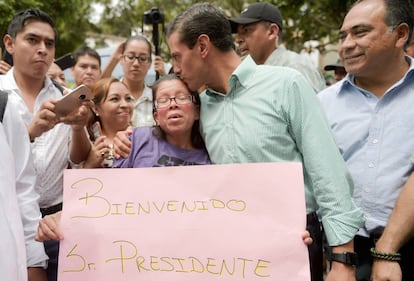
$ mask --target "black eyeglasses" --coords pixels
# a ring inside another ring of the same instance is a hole
[[[171,103],[173,99],[177,105],[183,105],[188,104],[193,102],[193,96],[191,95],[178,95],[180,96],[172,97],[161,97],[156,100],[156,108],[163,108],[168,107]]]
[[[125,54],[124,56],[123,54],[124,60],[128,63],[135,63],[133,62],[137,59],[139,63],[143,64],[151,62],[150,61],[150,57],[145,55],[140,55],[136,56],[135,54]]]

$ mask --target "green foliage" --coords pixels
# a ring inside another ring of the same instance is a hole
[[[123,1],[119,1],[117,5],[111,7],[110,2],[106,4],[100,21],[99,26],[102,32],[106,34],[111,34],[124,37],[129,37],[140,20],[140,15],[139,15],[135,0],[125,0]]]
[[[93,28],[89,22],[90,8],[93,0],[72,0],[68,1],[56,0],[6,0],[0,0],[0,29],[3,35],[7,29],[8,23],[16,12],[32,7],[38,7],[47,13],[55,20],[57,28],[59,34],[59,38],[56,47],[56,57],[72,51],[84,43],[87,31]]]
[[[119,0],[115,1],[110,0],[0,0],[0,31],[4,33],[10,20],[15,12],[30,7],[38,7],[50,14],[56,21],[60,39],[57,44],[57,56],[70,52],[83,44],[88,32],[113,35],[127,38],[132,34],[141,31],[143,13],[153,7],[159,8],[165,15],[165,24],[169,22],[180,12],[187,8],[192,4],[201,1],[187,0]],[[336,43],[338,30],[347,11],[355,0],[271,0],[266,2],[270,2],[279,8],[282,13],[285,25],[283,39],[288,48],[296,50],[301,50],[305,41],[313,40],[324,41],[320,49],[323,53],[323,44]],[[253,0],[215,0],[210,2],[221,8],[228,17],[238,16],[249,3],[258,2]],[[93,7],[92,3],[100,3],[105,8],[100,21],[95,25],[90,22],[90,18]],[[160,36],[160,45],[164,58],[168,57],[168,49],[161,31]],[[152,26],[144,25],[144,34],[151,39],[152,31]],[[408,0],[413,4],[414,0]]]
[[[283,38],[285,43],[290,49],[301,50],[304,42],[311,40],[318,40],[322,38],[327,38],[334,42],[336,41],[337,31],[346,12],[354,0],[315,0],[311,1],[299,0],[276,0],[272,1],[265,1],[273,4],[281,10],[285,22],[285,26]],[[132,31],[141,29],[143,12],[157,6],[165,15],[166,23],[170,21],[180,12],[187,8],[192,4],[201,1],[183,0],[173,0],[169,1],[159,0],[152,1],[140,0],[119,0],[116,7],[107,6],[106,11],[99,25],[105,33],[129,37]],[[238,16],[243,9],[250,3],[258,2],[253,0],[216,0],[209,1],[222,9],[228,17],[233,17]],[[165,42],[162,42],[161,47],[163,51],[163,56],[168,58],[168,50]],[[151,27],[145,27],[144,32],[147,37],[151,38]],[[110,1],[106,0],[108,5]]]
[[[291,1],[272,1],[281,11],[285,22],[284,41],[287,46],[292,49],[299,50],[302,48],[304,42],[311,40],[329,39],[325,44],[336,43],[337,35],[339,29],[346,12],[354,1],[352,0],[330,0],[308,1],[299,0]]]

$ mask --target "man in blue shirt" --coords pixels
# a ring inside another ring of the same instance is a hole
[[[329,243],[339,258],[332,264],[332,270],[327,280],[354,280],[354,268],[348,263],[346,257],[353,256],[353,238],[363,222],[361,211],[355,207],[351,197],[353,185],[337,147],[313,89],[301,74],[295,70],[288,68],[256,64],[249,55],[242,61],[233,48],[233,40],[229,22],[220,10],[208,3],[200,3],[192,6],[175,18],[169,27],[167,38],[173,60],[173,69],[192,90],[196,90],[205,85],[209,86],[201,96],[201,130],[212,162],[217,164],[232,163],[296,161],[303,163],[307,212],[310,216],[319,208]]]
[[[397,262],[394,258],[399,256],[398,249],[375,246],[375,242],[381,235],[393,210],[396,201],[402,188],[413,168],[410,157],[414,148],[414,125],[412,121],[414,117],[414,68],[413,59],[404,55],[404,47],[411,39],[413,27],[413,10],[407,0],[363,0],[356,3],[347,14],[339,33],[339,55],[348,73],[344,79],[318,94],[326,113],[340,150],[355,183],[354,197],[355,203],[365,212],[366,222],[354,240],[355,249],[359,256],[359,264],[357,271],[357,280],[370,280],[372,262],[384,265]],[[414,280],[412,263],[414,259],[414,241],[401,248],[403,280]]]

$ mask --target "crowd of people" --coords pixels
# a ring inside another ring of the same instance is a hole
[[[3,39],[4,46],[11,60],[0,62],[0,146],[3,153],[0,162],[0,228],[4,234],[0,247],[9,257],[0,259],[0,270],[7,281],[57,281],[59,241],[64,236],[59,227],[63,198],[63,173],[65,169],[155,167],[263,162],[301,162],[303,166],[307,227],[301,239],[308,245],[311,280],[348,280],[401,281],[414,280],[414,268],[410,265],[414,260],[414,166],[414,143],[406,141],[414,130],[408,121],[413,114],[414,73],[413,45],[414,11],[407,0],[357,0],[347,13],[339,30],[338,62],[325,66],[325,71],[335,71],[333,84],[327,86],[321,71],[310,62],[283,45],[284,20],[277,6],[263,2],[250,4],[238,17],[227,18],[220,9],[209,3],[196,3],[176,16],[167,27],[166,37],[172,59],[171,73],[167,74],[161,56],[154,56],[151,43],[142,35],[132,36],[119,45],[103,70],[99,54],[87,45],[73,51],[71,69],[75,86],[86,85],[94,96],[65,117],[55,112],[56,102],[69,91],[63,71],[55,57],[56,28],[54,20],[46,13],[36,8],[30,8],[15,14]],[[151,85],[146,85],[145,80],[152,63],[161,77]],[[122,67],[124,75],[122,80],[111,76],[118,62]],[[330,267],[324,270],[324,240]]]

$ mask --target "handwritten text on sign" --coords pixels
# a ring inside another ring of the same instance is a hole
[[[309,280],[308,252],[301,239],[305,227],[305,207],[301,164],[295,163],[268,163],[157,168],[122,169],[65,170],[64,191],[64,207],[62,215],[62,227],[65,237],[60,246],[59,269],[59,281],[79,280],[158,280],[200,280]]]

